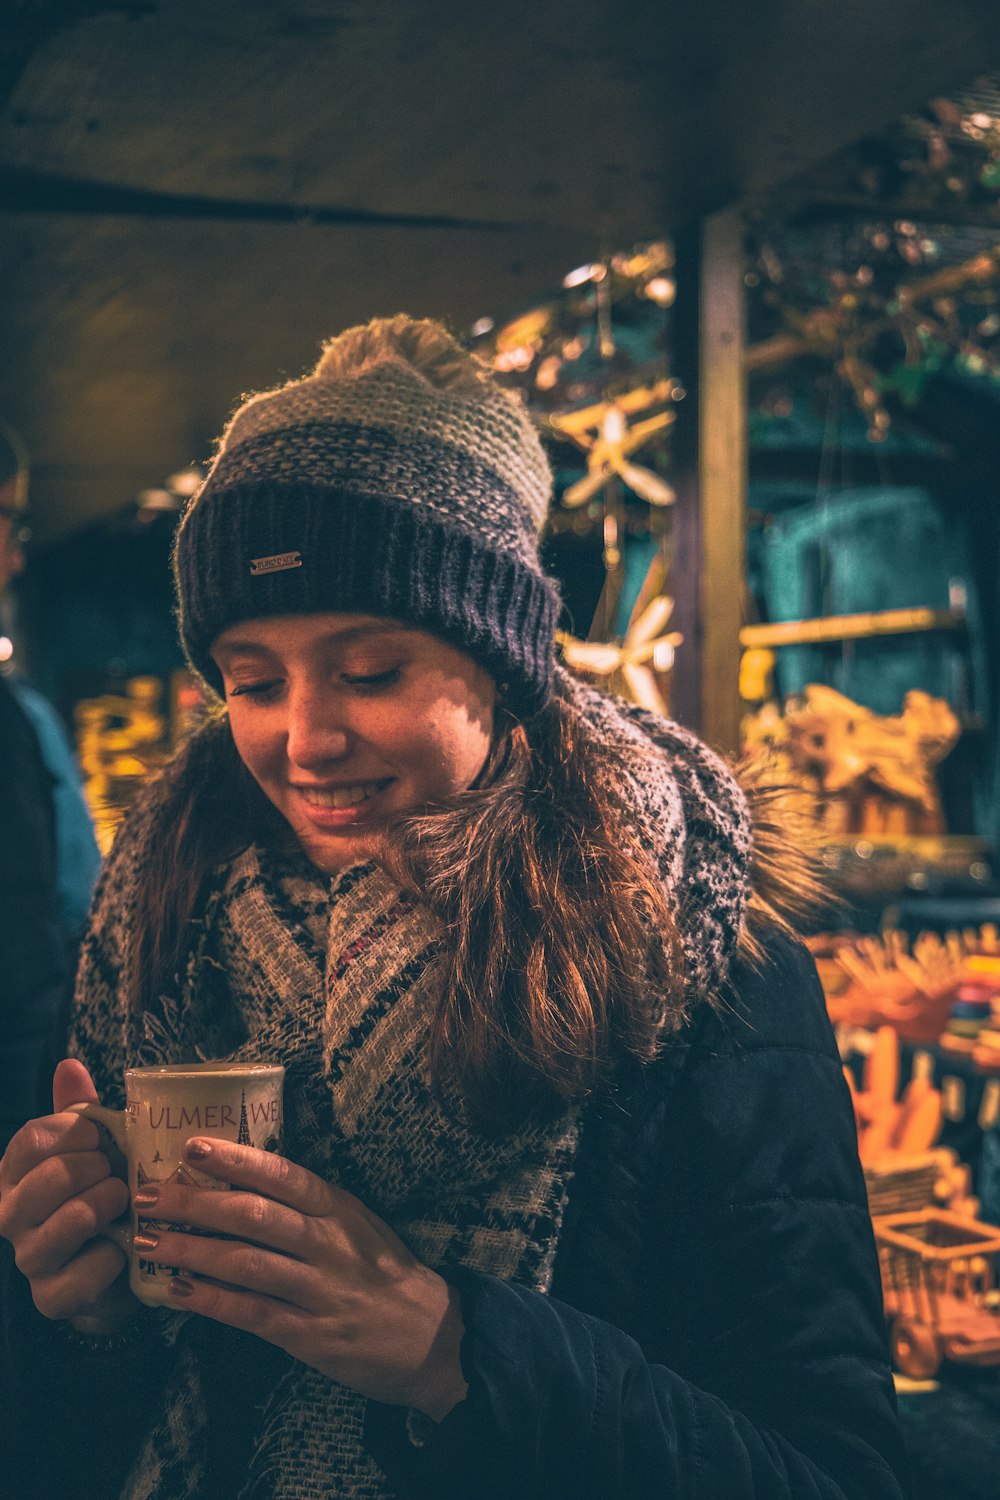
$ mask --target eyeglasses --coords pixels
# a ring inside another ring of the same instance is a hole
[[[0,502],[0,518],[10,521],[17,541],[25,544],[30,538],[31,532],[27,510]]]

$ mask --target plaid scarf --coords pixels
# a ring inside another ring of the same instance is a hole
[[[150,841],[168,837],[178,787],[201,770],[190,756],[144,799],[120,835],[102,880],[79,977],[72,1051],[86,1060],[109,1103],[120,1099],[123,1066],[202,1058],[280,1061],[286,1066],[285,1152],[308,1169],[352,1192],[391,1225],[418,1258],[435,1268],[463,1264],[547,1292],[579,1137],[577,1113],[495,1137],[482,1134],[466,1121],[458,1098],[438,1099],[431,1087],[426,1057],[430,1001],[418,982],[442,940],[429,913],[374,864],[355,866],[330,878],[297,856],[252,846],[217,872],[194,923],[196,936],[175,996],[165,996],[135,1024],[119,1001],[130,958],[129,918]],[[365,1398],[267,1345],[188,1314],[156,1314],[177,1355],[160,1422],[147,1437],[121,1500],[191,1500],[207,1491],[219,1423],[208,1415],[222,1400],[247,1433],[246,1462],[221,1494],[279,1500],[383,1500],[392,1493],[362,1444]],[[631,822],[673,896],[692,985],[706,990],[722,980],[739,930],[747,892],[749,829],[745,805],[724,765],[686,732],[568,683],[564,684],[591,733],[623,752],[654,740],[663,751],[641,779],[624,753],[614,793],[631,810]]]

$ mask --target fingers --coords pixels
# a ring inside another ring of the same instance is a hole
[[[120,1276],[126,1264],[126,1257],[120,1248],[107,1239],[98,1239],[89,1244],[67,1265],[51,1277],[38,1277],[31,1281],[32,1296],[37,1309],[45,1318],[56,1319],[85,1316]]]
[[[85,1192],[111,1175],[110,1163],[101,1151],[79,1151],[52,1156],[44,1160],[22,1179],[17,1194],[12,1196],[10,1232],[14,1233],[40,1225],[72,1197]]]
[[[183,1276],[173,1280],[170,1287],[172,1303],[175,1307],[196,1313],[235,1328],[250,1332],[290,1352],[301,1335],[302,1315],[297,1310],[266,1296],[216,1285],[210,1282],[191,1280]]]
[[[306,1222],[301,1214],[261,1194],[187,1187],[176,1185],[160,1185],[155,1191],[155,1200],[151,1202],[149,1189],[137,1194],[135,1206],[141,1218],[190,1226],[220,1233],[301,1257],[308,1234]]]
[[[164,1267],[184,1267],[182,1275],[193,1274],[229,1284],[233,1288],[255,1292],[307,1310],[314,1305],[321,1290],[315,1284],[317,1275],[301,1262],[260,1246],[168,1230],[143,1234],[137,1247],[142,1256]]]
[[[53,1114],[29,1121],[14,1135],[0,1163],[0,1194],[5,1194],[20,1183],[26,1175],[47,1158],[66,1151],[94,1151],[100,1138],[96,1124],[77,1116],[68,1117],[63,1112],[72,1104],[82,1102],[98,1102],[98,1095],[88,1070],[77,1059],[63,1059],[56,1067],[53,1079]]]
[[[187,1142],[185,1153],[187,1160],[200,1171],[254,1193],[262,1194],[307,1216],[324,1216],[349,1199],[349,1195],[281,1155],[217,1139],[197,1137]]]
[[[128,1205],[128,1189],[119,1178],[108,1177],[82,1193],[69,1199],[41,1224],[22,1233],[15,1244],[15,1259],[19,1270],[30,1280],[47,1278],[59,1274],[91,1239],[100,1234],[111,1222],[122,1214]]]
[[[83,1063],[76,1059],[64,1059],[57,1065],[53,1078],[53,1111],[58,1114],[72,1104],[86,1102],[99,1102],[99,1097],[91,1076]]]
[[[0,1164],[0,1191],[5,1193],[20,1183],[26,1175],[45,1159],[64,1152],[96,1151],[100,1138],[98,1128],[92,1121],[73,1115],[59,1114],[32,1120],[22,1127],[11,1140]]]

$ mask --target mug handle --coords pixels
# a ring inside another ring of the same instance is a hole
[[[107,1129],[121,1151],[126,1152],[125,1112],[111,1109],[91,1101],[69,1104],[64,1111],[90,1118]]]
[[[92,1119],[98,1124],[105,1127],[121,1151],[127,1153],[124,1111],[117,1111],[91,1101],[69,1104],[64,1111]],[[126,1216],[109,1224],[102,1232],[103,1237],[111,1239],[127,1254],[131,1253],[133,1232],[130,1213],[126,1209]]]

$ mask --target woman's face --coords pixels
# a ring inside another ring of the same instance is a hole
[[[288,821],[309,858],[321,869],[332,873],[371,856],[375,837],[390,816],[428,804],[470,787],[483,766],[491,743],[495,689],[493,679],[466,654],[429,634],[378,617],[331,613],[255,619],[233,625],[216,639],[211,652],[223,676],[233,736],[240,757],[269,800]]]

